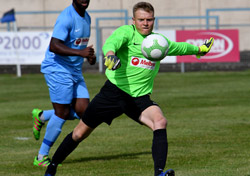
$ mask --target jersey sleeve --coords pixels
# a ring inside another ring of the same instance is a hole
[[[169,50],[167,55],[169,56],[186,55],[194,55],[198,54],[199,48],[200,47],[184,42],[175,42],[171,41],[168,39],[167,38],[169,46]]]
[[[56,21],[56,23],[55,23],[53,32],[52,37],[56,38],[60,40],[65,41],[67,38],[69,34],[70,27],[72,24],[72,17],[71,19],[69,15],[60,14]]]
[[[122,26],[118,28],[107,38],[107,39],[104,44],[102,49],[105,56],[108,51],[113,51],[115,53],[119,50],[122,45],[128,42],[129,38],[130,31],[130,27],[128,26]]]

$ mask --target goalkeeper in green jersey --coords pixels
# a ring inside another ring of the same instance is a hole
[[[153,132],[152,153],[154,164],[154,176],[175,176],[174,170],[170,169],[164,171],[166,163],[168,150],[167,133],[166,127],[167,121],[158,105],[149,98],[153,88],[154,79],[159,70],[160,62],[153,62],[148,60],[142,55],[140,47],[143,39],[152,32],[154,24],[154,9],[150,3],[144,2],[138,2],[133,8],[133,25],[126,25],[122,26],[113,32],[111,36],[107,39],[103,47],[103,51],[105,56],[106,74],[108,79],[99,92],[90,103],[79,123],[71,133],[66,136],[64,140],[58,148],[53,157],[51,163],[48,167],[45,174],[47,176],[55,175],[57,166],[74,150],[81,141],[88,137],[95,128],[104,122],[110,125],[115,118],[125,113],[128,117],[141,124],[150,128]],[[169,47],[168,55],[192,55],[203,56],[209,51],[213,43],[213,37],[210,40],[199,47],[183,42],[173,42],[168,39]]]

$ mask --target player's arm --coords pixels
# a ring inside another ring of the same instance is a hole
[[[169,41],[168,39],[169,47],[168,55],[171,56],[188,55],[195,55],[199,53],[199,47],[185,42],[177,42]]]
[[[209,52],[213,44],[214,39],[212,38],[210,38],[210,40],[205,42],[203,45],[198,47],[199,46],[194,45],[184,42],[175,42],[168,40],[169,44],[169,48],[168,55],[170,56],[187,55],[197,55],[197,58],[199,58],[199,56],[203,56]]]
[[[84,58],[94,57],[94,50],[93,45],[91,45],[82,50],[70,48],[63,43],[65,42],[56,38],[52,37],[50,43],[50,51],[56,54],[64,56],[80,56]]]
[[[122,46],[128,42],[129,38],[128,34],[132,33],[129,31],[131,27],[126,26],[122,26],[115,30],[106,40],[104,44],[102,49],[104,54],[105,54],[105,60],[104,65],[110,70],[115,70],[121,67],[121,62],[119,58],[115,55],[115,52],[119,50]]]
[[[92,56],[87,58],[88,61],[90,65],[94,65],[96,62],[96,55],[94,55]]]

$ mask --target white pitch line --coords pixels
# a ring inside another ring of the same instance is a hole
[[[29,140],[31,138],[29,137],[15,137],[15,139],[20,140]]]

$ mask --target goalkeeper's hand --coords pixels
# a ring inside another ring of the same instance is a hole
[[[107,69],[111,70],[115,70],[119,68],[120,68],[121,65],[120,60],[117,56],[113,55],[109,55],[105,57],[105,61],[104,65],[108,68]]]
[[[199,48],[199,53],[196,55],[199,60],[200,56],[203,56],[207,54],[210,50],[213,44],[214,40],[214,39],[212,36],[210,39],[205,41],[205,43],[201,46]]]

